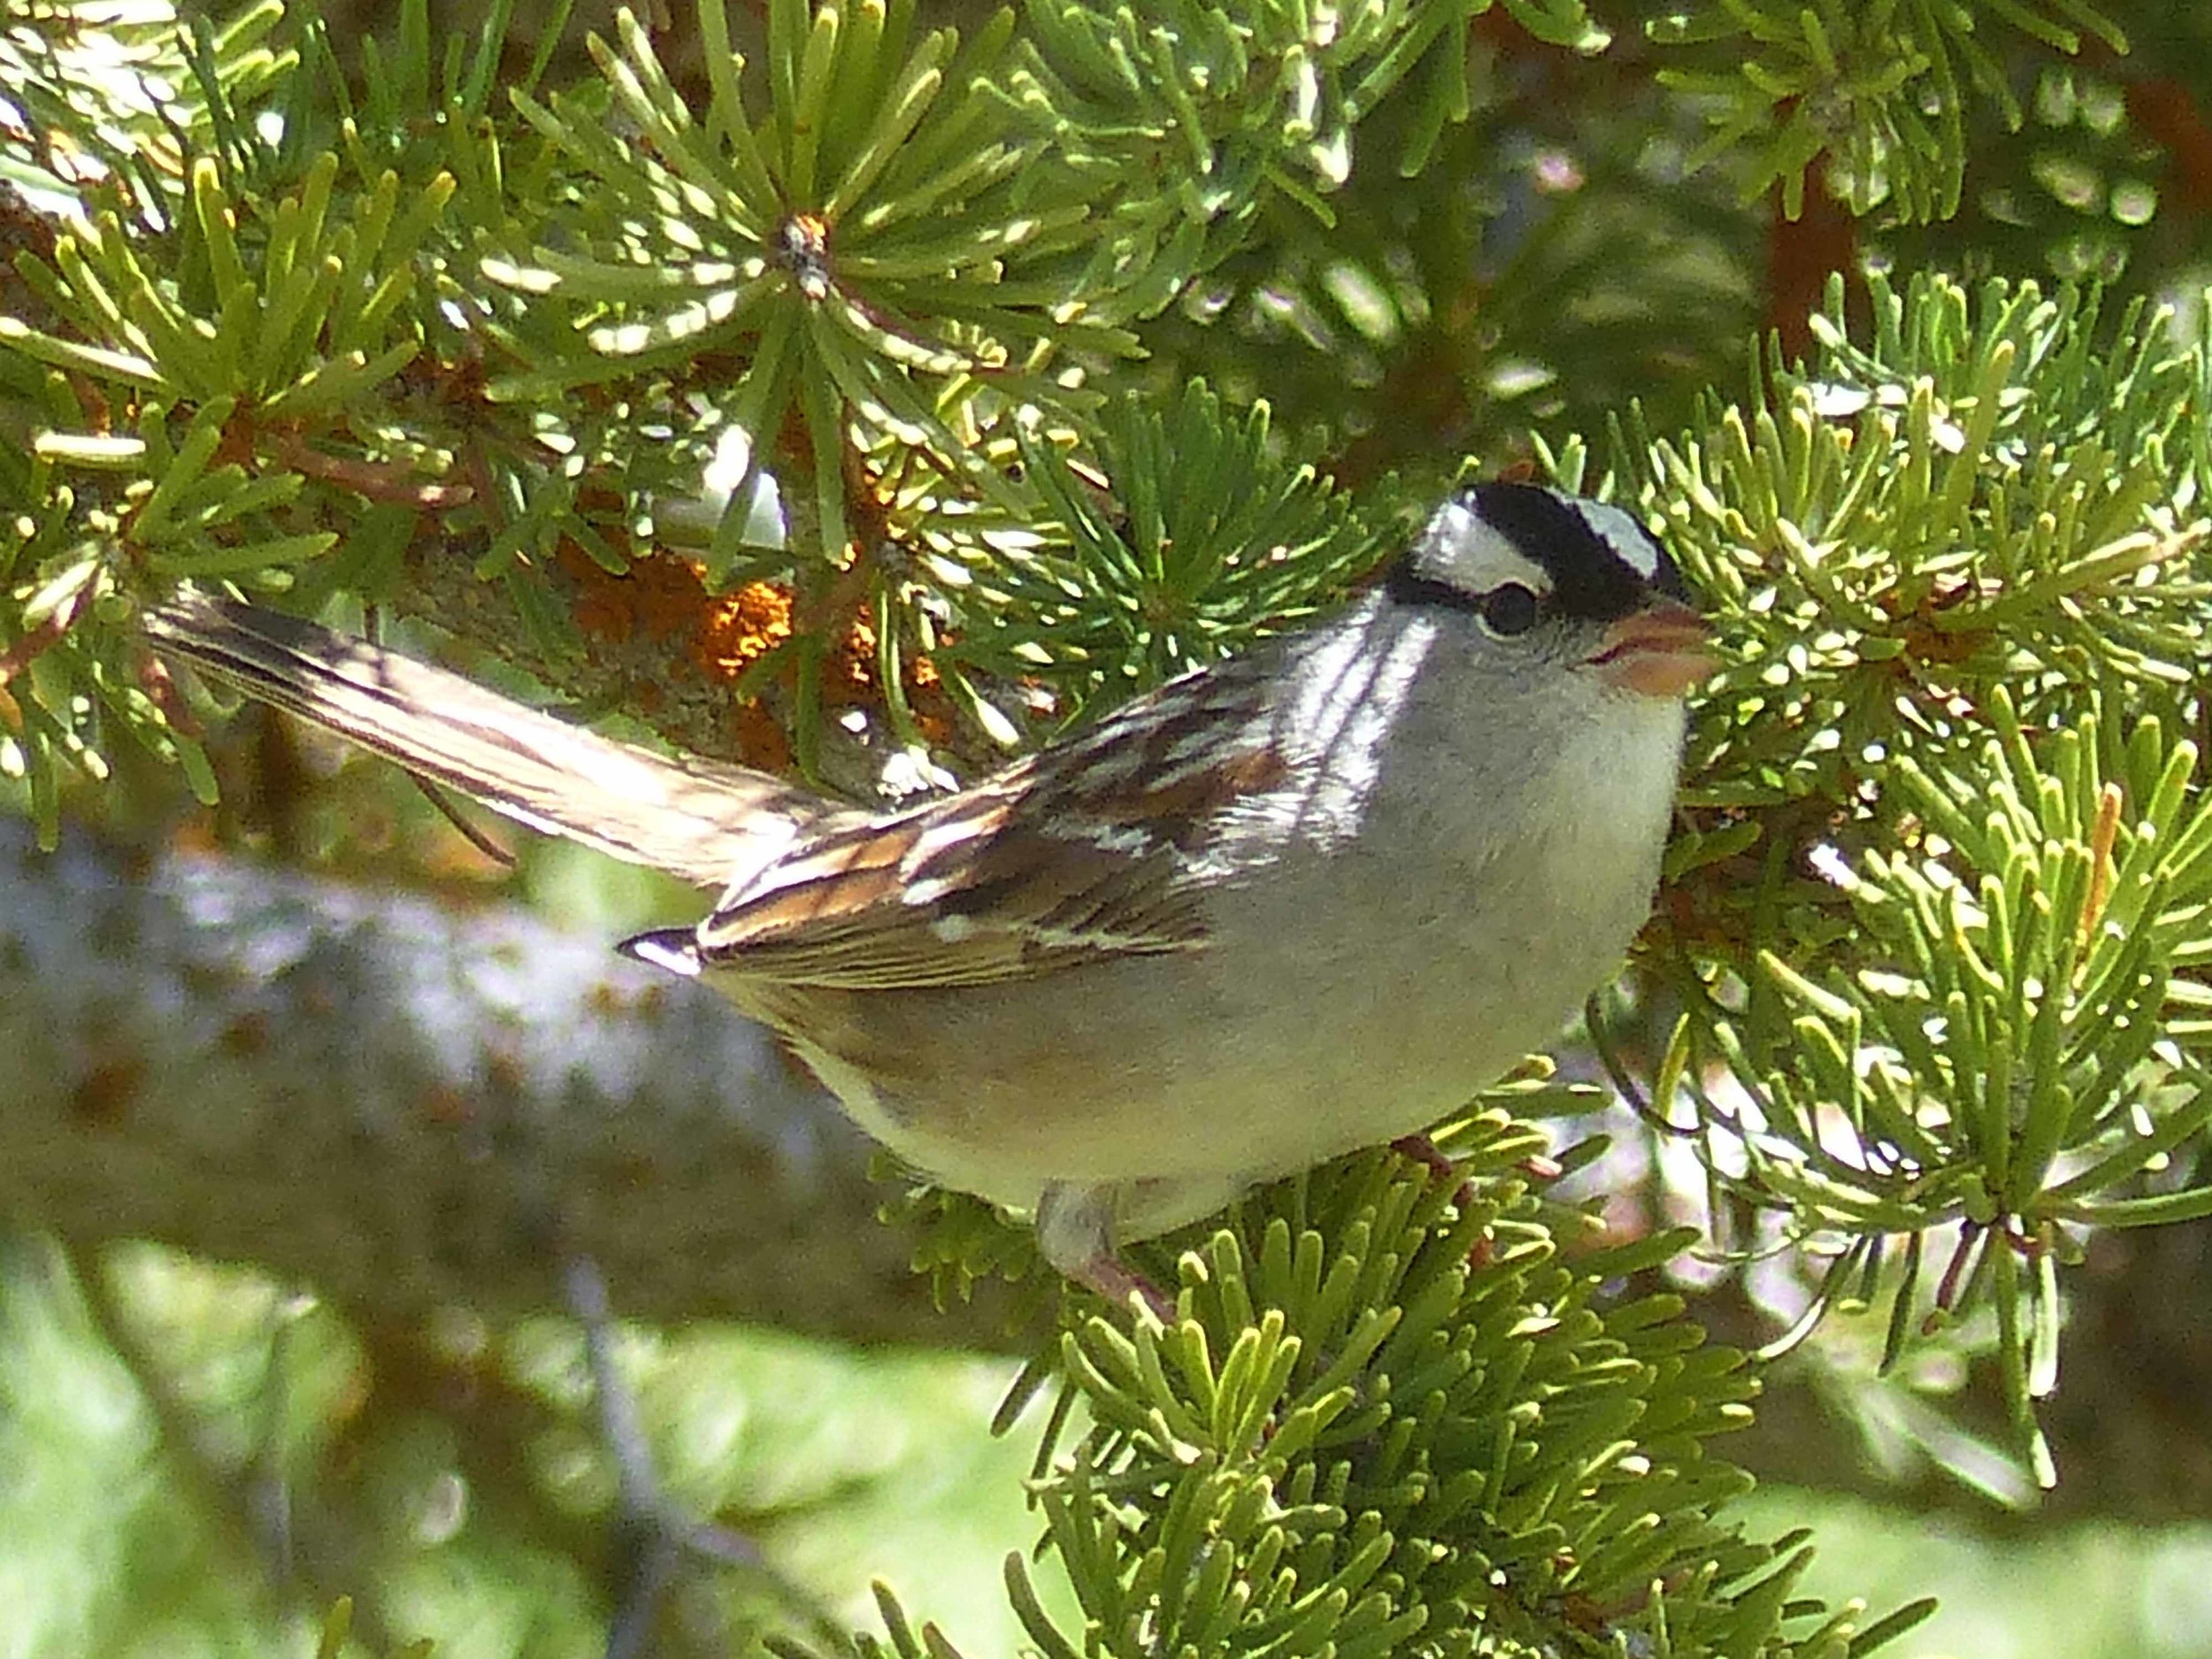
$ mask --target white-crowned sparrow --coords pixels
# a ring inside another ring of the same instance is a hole
[[[1332,617],[1179,678],[1025,761],[957,793],[888,815],[847,810],[760,773],[664,757],[593,734],[431,668],[270,611],[188,594],[151,612],[146,626],[159,649],[531,824],[722,889],[705,920],[627,941],[634,955],[715,982],[741,1010],[782,1033],[869,1132],[933,1179],[1034,1216],[1044,1254],[1068,1274],[1118,1297],[1134,1285],[1115,1247],[1208,1214],[1248,1185],[1422,1129],[1545,1041],[1617,964],[1649,905],[1675,788],[1686,690],[1709,672],[1708,634],[1659,545],[1623,511],[1531,485],[1486,483],[1455,495],[1378,585]]]

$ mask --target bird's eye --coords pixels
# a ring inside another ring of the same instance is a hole
[[[1518,583],[1507,583],[1485,595],[1480,603],[1480,616],[1492,633],[1503,636],[1520,635],[1531,630],[1540,619],[1540,605],[1537,595]]]

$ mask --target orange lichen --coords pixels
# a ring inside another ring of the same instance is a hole
[[[824,689],[826,699],[842,706],[868,700],[866,695],[872,690],[878,640],[872,623],[866,616],[855,617],[843,639],[829,657],[830,671]]]
[[[792,635],[792,595],[782,584],[757,581],[746,584],[715,601],[700,615],[692,653],[702,670],[711,679],[733,681]]]
[[[787,735],[757,701],[749,699],[734,704],[728,717],[735,738],[737,752],[753,765],[775,773],[789,772],[795,762]]]
[[[652,554],[632,557],[626,573],[610,572],[572,542],[563,542],[558,557],[561,572],[578,590],[572,614],[580,632],[611,643],[626,643],[641,636],[660,641],[681,636],[697,626],[701,612],[708,602],[695,566],[680,559]]]
[[[573,615],[585,635],[614,644],[644,638],[680,643],[687,658],[708,681],[733,688],[795,633],[795,596],[788,583],[754,580],[719,596],[707,592],[703,566],[669,555],[634,556],[626,574],[610,573],[572,544],[560,551],[561,570],[576,589]],[[822,663],[820,694],[827,706],[873,708],[881,702],[878,674],[878,636],[864,600]],[[749,699],[732,707],[731,718],[737,751],[749,764],[772,770],[787,770],[792,759],[787,735],[757,703]],[[931,741],[948,741],[956,726],[940,675],[926,657],[906,658],[903,671],[917,720]],[[649,718],[664,702],[664,687],[645,682],[634,687],[630,706]],[[788,685],[792,665],[779,664],[780,680]]]

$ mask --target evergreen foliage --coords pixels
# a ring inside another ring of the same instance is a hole
[[[2141,76],[2187,74],[2186,42],[2083,0],[1683,4],[1650,26],[1579,0],[1028,4],[941,23],[910,0],[772,0],[749,37],[707,0],[690,76],[626,13],[571,76],[550,33],[518,65],[502,0],[472,37],[436,33],[415,0],[391,42],[351,45],[277,0],[185,25],[54,0],[0,32],[0,764],[43,834],[134,744],[215,792],[195,717],[134,634],[137,608],[186,580],[305,609],[358,600],[449,623],[595,703],[624,701],[592,662],[616,579],[687,560],[697,613],[745,595],[777,617],[704,671],[718,693],[757,697],[801,771],[849,780],[830,704],[861,704],[867,772],[910,749],[970,768],[1339,595],[1461,468],[1517,462],[1632,504],[1664,534],[1723,634],[1729,663],[1697,707],[1667,895],[1630,979],[1591,1025],[1656,1135],[1695,1147],[1721,1251],[1803,1250],[1817,1274],[1798,1337],[1832,1303],[1886,1304],[1886,1363],[1986,1310],[2016,1455],[2055,1479],[2034,1412],[2056,1382],[2065,1271],[2097,1229],[2200,1220],[2210,1210],[2212,816],[2200,755],[2208,597],[2204,250],[2154,217],[2158,177],[2195,187],[2124,95],[2129,37],[2172,49]],[[1807,1540],[1747,1540],[1724,1507],[1747,1483],[1708,1442],[1744,1418],[1764,1359],[1712,1346],[1654,1275],[1695,1236],[1665,1229],[1624,1242],[1527,1173],[1545,1118],[1591,1109],[1594,1093],[1529,1074],[1446,1135],[1471,1184],[1455,1194],[1378,1152],[1268,1190],[1150,1258],[1184,1298],[1173,1328],[1070,1302],[1031,1381],[1094,1425],[1039,1449],[1035,1500],[1084,1621],[1056,1629],[1015,1560],[1008,1589],[1041,1653],[1863,1655],[1913,1622],[1796,1598]],[[1753,251],[1803,215],[1842,220],[1849,258],[1816,310],[1760,311]],[[944,1280],[1033,1269],[1021,1239],[968,1202],[930,1197],[919,1255]],[[887,1594],[885,1653],[938,1652]],[[763,758],[759,733],[729,722],[724,753]],[[687,736],[674,700],[625,711]],[[1654,1040],[1617,1055],[1623,1018]]]

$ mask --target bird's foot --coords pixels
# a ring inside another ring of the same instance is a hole
[[[1114,1185],[1054,1182],[1045,1186],[1037,1206],[1035,1224],[1040,1248],[1046,1259],[1067,1279],[1093,1290],[1118,1307],[1127,1307],[1133,1294],[1164,1325],[1173,1325],[1178,1314],[1174,1300],[1118,1257],[1115,1235],[1118,1191]]]
[[[1148,1278],[1111,1255],[1102,1255],[1083,1263],[1067,1275],[1118,1306],[1126,1307],[1132,1296],[1138,1297],[1162,1325],[1173,1325],[1178,1318],[1177,1302]]]

